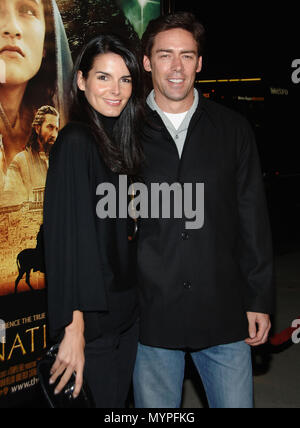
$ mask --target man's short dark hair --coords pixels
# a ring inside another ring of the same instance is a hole
[[[155,38],[159,33],[173,29],[180,28],[178,29],[183,29],[191,33],[197,43],[198,49],[198,55],[201,56],[203,55],[204,44],[205,38],[205,30],[203,26],[196,18],[194,14],[187,12],[177,12],[179,13],[170,14],[162,16],[149,22],[148,26],[142,38],[142,43],[143,53],[149,58],[150,58],[155,39]]]

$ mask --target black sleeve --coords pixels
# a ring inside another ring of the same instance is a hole
[[[90,177],[93,151],[90,132],[81,125],[71,124],[62,130],[51,152],[45,192],[44,213],[44,228],[45,254],[48,300],[48,317],[50,334],[50,338],[56,338],[62,334],[65,327],[71,323],[73,318],[73,311],[78,310],[85,312],[102,312],[107,310],[107,301],[97,237],[96,226],[96,208],[94,201],[94,189]]]
[[[273,257],[272,240],[267,207],[261,168],[254,135],[250,126],[246,120],[240,134],[239,140],[238,157],[237,180],[238,199],[240,226],[240,266],[246,282],[245,299],[245,307],[248,312],[272,313],[274,309]]]

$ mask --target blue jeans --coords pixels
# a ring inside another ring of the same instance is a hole
[[[217,346],[190,353],[194,363],[202,380],[210,408],[253,408],[253,383],[251,353],[250,347],[244,342],[235,343]],[[133,379],[135,408],[179,408],[181,404],[185,367],[185,352],[180,350],[173,350],[146,346],[139,344]]]

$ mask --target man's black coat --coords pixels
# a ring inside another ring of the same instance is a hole
[[[144,131],[143,144],[145,159],[143,175],[150,194],[151,183],[204,183],[204,226],[196,231],[185,229],[187,218],[177,219],[150,218],[141,220],[138,256],[139,283],[141,303],[141,343],[151,346],[171,348],[187,348],[198,349],[243,340],[249,336],[246,312],[272,313],[273,305],[273,274],[271,237],[262,176],[254,135],[247,121],[237,113],[204,98],[200,95],[198,108],[191,121],[181,160],[176,146],[158,114],[148,109],[147,115],[148,121]]]

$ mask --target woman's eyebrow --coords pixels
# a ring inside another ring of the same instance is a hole
[[[109,73],[105,72],[98,70],[100,71],[96,71],[96,74],[102,74],[108,76],[112,77],[110,76],[113,76]],[[131,78],[131,75],[123,75],[125,76],[121,76],[121,78]]]

